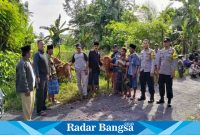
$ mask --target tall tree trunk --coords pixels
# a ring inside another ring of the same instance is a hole
[[[182,40],[183,50],[183,54],[186,54],[187,53],[187,49],[186,40],[184,39]]]
[[[61,58],[61,54],[59,53],[61,53],[60,44],[59,45],[59,52],[58,57]]]

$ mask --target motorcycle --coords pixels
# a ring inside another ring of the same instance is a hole
[[[4,107],[5,99],[5,95],[2,89],[0,89],[0,117],[1,119],[4,113]]]

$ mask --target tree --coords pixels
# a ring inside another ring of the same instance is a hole
[[[83,0],[74,0],[76,1],[69,0],[65,0],[64,8],[67,14],[72,18],[69,23],[73,28],[74,26],[74,32],[75,36],[79,42],[88,42],[95,39],[101,41],[103,37],[105,31],[104,30],[105,26],[111,21],[113,20],[118,21],[122,21],[121,17],[123,12],[125,8],[124,4],[128,5],[126,0],[93,0],[88,5],[87,1]],[[85,37],[82,35],[86,35]]]
[[[0,50],[4,50],[3,51],[7,50],[18,51],[21,46],[25,44],[33,42],[33,38],[34,36],[32,28],[32,25],[29,25],[28,22],[28,17],[25,12],[23,4],[19,3],[20,2],[13,1],[3,0],[5,1],[0,1]]]
[[[178,0],[183,3],[183,6],[176,10],[176,14],[173,20],[173,26],[176,34],[176,32],[178,32],[180,36],[177,38],[180,40],[181,44],[183,47],[183,54],[188,53],[189,49],[189,46],[192,50],[194,49],[195,51],[198,47],[198,40],[199,28],[200,26],[198,16],[200,3],[199,0]]]
[[[50,40],[52,40],[52,44],[55,46],[59,45],[59,55],[60,53],[60,39],[61,41],[60,34],[61,34],[66,31],[70,29],[68,28],[64,28],[64,27],[66,23],[66,20],[65,22],[61,24],[61,15],[59,15],[59,17],[55,20],[54,24],[53,24],[49,26],[42,26],[39,28],[46,30],[50,31],[49,32],[49,35],[44,38],[46,40],[52,39]]]
[[[162,33],[167,33],[168,25],[164,24],[163,22],[156,19],[151,22],[142,22],[136,21],[125,23],[127,22],[119,22],[113,21],[109,24],[106,27],[107,30],[111,32],[111,34],[107,36],[104,36],[104,42],[105,48],[110,49],[109,45],[116,43],[120,46],[123,46],[127,44],[128,43],[136,43],[134,44],[138,45],[138,52],[141,48],[141,46],[142,40],[146,38],[149,39],[152,46],[152,48],[155,43],[159,43],[163,41]]]

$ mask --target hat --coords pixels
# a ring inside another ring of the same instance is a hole
[[[82,48],[80,43],[78,43],[77,45],[76,43],[76,48],[82,49],[80,48]]]
[[[47,46],[47,50],[53,49],[53,45],[52,44]]]
[[[171,42],[170,38],[169,37],[165,37],[164,40],[164,42]]]
[[[26,46],[21,47],[21,51],[24,53],[29,52],[31,50],[31,46],[30,45],[26,45]]]
[[[99,42],[97,41],[95,41],[93,45],[99,45]]]
[[[136,49],[136,45],[132,44],[131,43],[129,47],[133,49]]]
[[[114,44],[113,48],[119,47],[117,45],[117,44]]]
[[[184,56],[182,55],[178,55],[178,58],[182,58]]]

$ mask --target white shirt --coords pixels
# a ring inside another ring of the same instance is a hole
[[[29,68],[31,71],[32,76],[33,80],[33,89],[35,87],[35,83],[36,79],[35,81],[35,76],[32,66],[30,62],[27,62],[27,64]]]
[[[82,70],[86,70],[87,66],[87,63],[84,58],[84,54],[82,53],[76,53],[74,56],[75,61],[74,66],[75,64],[75,70],[79,70],[78,71]]]

